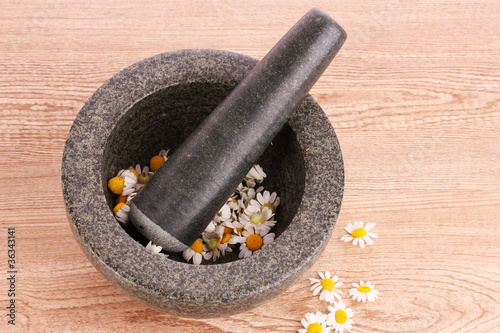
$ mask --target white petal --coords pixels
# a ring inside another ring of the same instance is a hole
[[[325,271],[325,276],[326,278],[330,278],[331,276],[329,271]]]
[[[349,235],[345,235],[339,240],[346,242],[352,241],[354,239]]]
[[[344,228],[347,232],[352,233],[352,232],[354,229],[353,225],[351,224],[349,224],[345,227]]]
[[[377,235],[373,233],[369,232],[367,233],[370,237],[377,238],[378,238],[378,235]]]
[[[353,245],[357,245],[360,239],[361,238],[354,238],[353,243]]]
[[[324,276],[323,272],[318,272],[318,273],[322,280],[325,279],[325,274]]]
[[[275,192],[273,192],[270,196],[268,200],[270,201],[268,202],[275,203],[277,197],[277,193]]]
[[[314,291],[313,290],[313,295],[315,296],[320,292],[322,288],[320,284],[319,287],[318,285]]]
[[[196,251],[193,257],[193,264],[198,265],[200,265],[202,260],[202,255],[200,253],[196,253]]]
[[[371,230],[375,225],[375,223],[367,223],[364,229],[367,231]]]
[[[363,238],[366,243],[366,244],[371,245],[373,245],[373,241],[368,235],[364,235],[366,236],[363,236]]]
[[[362,249],[363,248],[365,247],[365,242],[361,236],[360,238],[357,239],[359,239],[359,243]]]

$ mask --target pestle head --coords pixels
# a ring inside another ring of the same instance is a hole
[[[312,9],[296,23],[247,76],[187,139],[164,164],[131,202],[130,220],[143,235],[169,252],[180,252],[188,248],[201,234],[240,182],[293,113],[295,109],[330,63],[346,39],[346,33],[333,19],[318,9]]]

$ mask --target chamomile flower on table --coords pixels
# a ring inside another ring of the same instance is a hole
[[[349,291],[349,295],[353,297],[351,299],[364,302],[368,300],[369,301],[374,301],[378,298],[379,294],[379,293],[370,282],[366,282],[366,284],[362,281],[361,280],[360,284],[354,283],[352,283],[353,289],[352,287]]]
[[[241,215],[239,220],[242,225],[244,225],[244,228],[247,229],[251,227],[255,228],[256,232],[261,232],[268,233],[272,227],[276,224],[276,221],[272,219],[274,214],[269,207],[265,207],[262,211],[259,205],[251,205],[250,203]]]
[[[158,245],[153,244],[152,241],[148,241],[150,242],[146,245],[145,249],[151,252],[151,253],[161,255],[166,255],[163,253],[161,253],[162,249],[162,247]]]
[[[334,302],[334,306],[329,306],[328,308],[330,312],[327,316],[326,323],[329,326],[336,332],[342,333],[346,330],[350,330],[354,323],[352,319],[353,315],[352,309],[346,307],[346,305],[341,301],[337,302]]]
[[[370,238],[378,238],[378,236],[370,231],[375,225],[375,223],[367,223],[365,227],[363,222],[354,222],[353,224],[349,224],[344,228],[350,235],[345,235],[340,239],[346,242],[352,241],[354,246],[358,244],[363,248],[365,247],[365,243],[369,245],[373,245],[373,240]]]
[[[192,259],[193,264],[198,265],[200,265],[205,254],[204,247],[203,243],[201,239],[197,239],[192,245],[191,247],[182,252],[182,255],[184,259],[188,262]]]
[[[336,297],[340,301],[342,293],[338,288],[344,284],[337,281],[339,280],[338,276],[331,276],[330,271],[325,271],[325,273],[319,272],[318,273],[321,279],[309,278],[312,284],[311,290],[313,290],[313,295],[317,296],[320,292],[320,299],[333,304]]]
[[[256,195],[256,199],[252,199],[250,202],[251,205],[259,205],[261,209],[261,210],[266,207],[270,209],[274,215],[275,212],[276,214],[276,208],[279,204],[280,202],[280,198],[278,197],[276,192],[271,193],[267,190],[262,193],[257,193]]]
[[[242,236],[232,236],[234,242],[240,243],[239,258],[246,258],[250,256],[254,253],[260,250],[274,241],[275,233],[267,233],[262,230],[256,233],[255,228],[251,227],[242,231]]]
[[[314,313],[306,313],[304,318],[301,320],[301,324],[302,324],[304,328],[298,330],[298,333],[330,333],[330,327],[328,327],[326,323],[327,315],[320,312]]]
[[[120,202],[113,209],[113,211],[117,220],[122,223],[126,225],[128,225],[129,219],[130,205],[129,207],[126,203]]]

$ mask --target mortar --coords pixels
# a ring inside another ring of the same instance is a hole
[[[167,257],[156,255],[145,249],[146,239],[130,226],[125,228],[117,222],[112,212],[115,196],[107,189],[106,182],[119,170],[138,163],[144,165],[162,149],[175,150],[250,71],[259,61],[240,54],[217,50],[191,49],[160,54],[134,64],[115,75],[94,93],[77,116],[68,136],[63,156],[62,171],[63,192],[71,227],[79,245],[98,271],[122,292],[139,302],[154,309],[174,315],[192,317],[207,317],[226,316],[249,310],[278,295],[298,280],[320,255],[328,240],[340,209],[343,191],[344,172],[340,146],[330,122],[320,107],[311,96],[307,96],[258,161],[268,175],[263,184],[269,192],[276,191],[282,200],[277,212],[276,238],[273,243],[246,259],[238,259],[236,255],[226,257],[224,263],[197,266],[183,262],[174,253]]]

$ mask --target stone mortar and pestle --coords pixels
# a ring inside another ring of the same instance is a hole
[[[283,37],[261,61],[228,51],[197,49],[168,52],[141,61],[117,73],[93,94],[76,117],[67,139],[62,160],[62,185],[70,225],[79,245],[96,268],[117,288],[132,298],[154,309],[174,315],[199,318],[226,316],[249,310],[275,297],[301,278],[319,256],[327,243],[340,210],[344,183],[344,171],[340,146],[328,118],[308,92],[336,55],[346,38],[346,33],[333,19],[318,9],[312,9]],[[235,256],[221,263],[194,265],[176,259],[176,253],[188,248],[200,235],[250,169],[256,163],[261,164],[268,175],[265,181],[266,189],[277,192],[282,201],[276,214],[275,241],[248,258],[238,260]],[[107,181],[119,170],[138,163],[143,166],[164,147],[174,152],[131,202],[130,218],[132,225],[124,229],[115,219],[112,210],[115,197],[107,187]],[[144,246],[148,239],[173,255],[160,256],[147,251]]]

